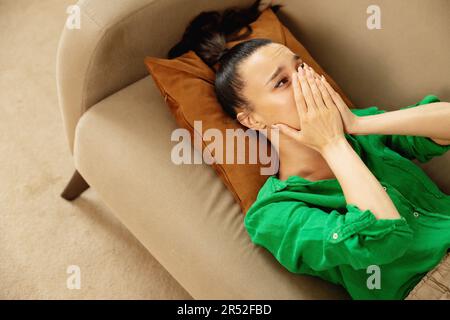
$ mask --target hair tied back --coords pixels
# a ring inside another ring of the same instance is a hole
[[[215,11],[204,11],[194,18],[186,29],[180,42],[179,42],[169,50],[168,58],[172,59],[182,55],[190,50],[194,51],[208,66],[212,67],[226,55],[230,49],[227,47],[226,43],[246,39],[252,32],[251,23],[257,20],[263,9],[270,7],[275,13],[282,5],[271,5],[271,1],[266,1],[256,0],[251,6],[241,9],[235,7],[227,9],[223,12]],[[239,34],[242,28],[246,28],[246,32],[240,35]]]
[[[224,48],[220,54],[219,55],[217,59],[217,61],[219,61],[231,50],[228,48]]]

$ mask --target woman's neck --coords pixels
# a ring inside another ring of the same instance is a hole
[[[289,176],[296,175],[312,181],[334,178],[334,175],[327,163],[320,153],[313,149],[294,141],[287,137],[280,135],[279,140],[279,159],[280,163],[278,177],[281,180],[286,180]]]

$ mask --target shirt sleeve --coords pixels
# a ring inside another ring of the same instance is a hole
[[[384,145],[406,158],[411,159],[417,159],[419,162],[424,163],[437,156],[441,156],[450,149],[450,145],[440,145],[428,137],[421,136],[401,135],[383,135],[382,137]],[[414,105],[401,108],[399,109],[401,110],[441,101],[435,95],[429,95]],[[376,113],[385,113],[386,110],[377,109]]]
[[[299,273],[303,262],[312,269],[318,271],[328,270],[339,265],[349,265],[355,269],[364,269],[373,264],[380,265],[392,262],[403,255],[412,242],[413,232],[404,218],[396,219],[377,219],[370,210],[361,211],[356,205],[346,204],[347,211],[344,215],[335,210],[329,213],[317,208],[309,207],[304,202],[294,201],[271,202],[261,201],[250,208],[245,217],[244,224],[250,236],[252,242],[269,250],[281,264],[293,273]]]

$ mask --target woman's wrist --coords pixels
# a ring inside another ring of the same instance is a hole
[[[349,126],[348,128],[348,132],[347,133],[354,135],[361,135],[365,134],[363,130],[364,126],[363,124],[365,120],[364,119],[365,117],[364,117],[359,116],[355,118]]]
[[[347,140],[346,140],[345,136],[342,135],[337,137],[329,142],[324,146],[319,151],[324,159],[327,160],[328,157],[333,157],[344,149],[351,147]]]

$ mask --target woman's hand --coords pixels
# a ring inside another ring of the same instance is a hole
[[[326,80],[325,76],[320,76],[311,68],[313,74],[315,78],[320,80],[323,84],[327,90],[328,94],[331,96],[332,100],[338,109],[341,115],[343,121],[344,129],[346,133],[352,134],[356,133],[359,120],[359,118],[357,115],[353,114],[344,101],[341,97]]]
[[[339,111],[333,101],[324,84],[316,78],[314,76],[311,68],[305,64],[305,69],[299,67],[297,72],[292,73],[292,81],[296,106],[300,121],[301,130],[299,131],[284,124],[277,124],[272,127],[279,128],[282,133],[299,142],[321,153],[329,145],[342,138],[345,140],[342,120]]]

